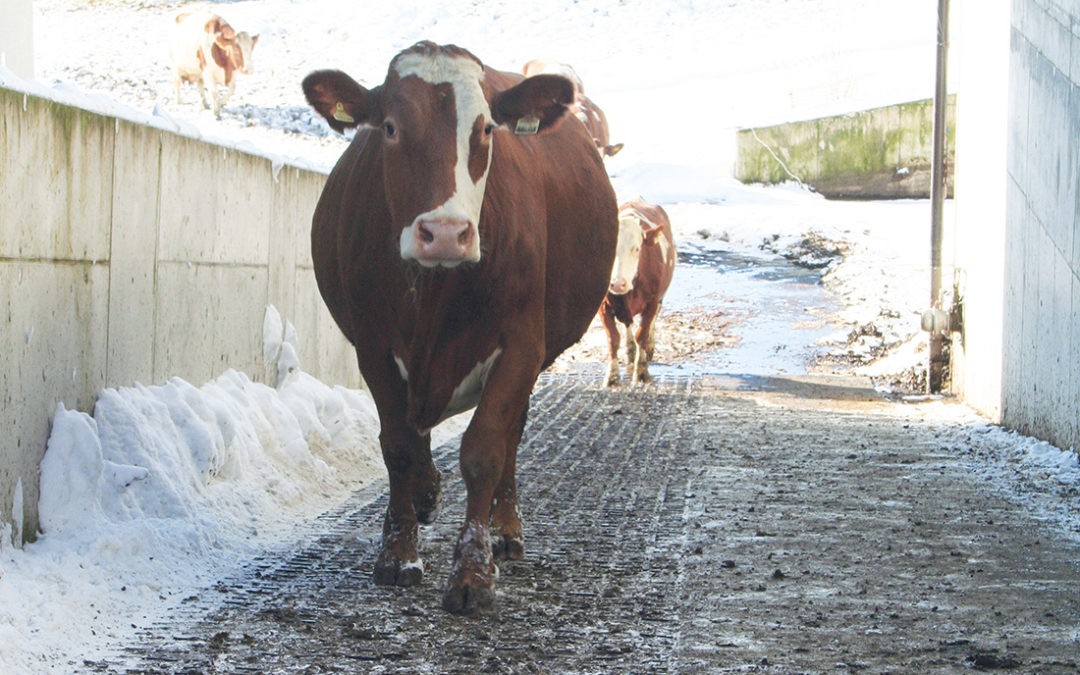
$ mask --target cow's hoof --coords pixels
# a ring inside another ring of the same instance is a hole
[[[496,535],[492,537],[492,555],[497,560],[524,560],[524,544],[523,537],[519,536],[503,535]]]
[[[492,556],[493,538],[487,528],[474,521],[469,521],[463,529],[454,550],[454,561],[444,594],[443,603],[444,609],[454,614],[472,615],[490,608],[494,601],[494,589],[498,571]]]
[[[379,585],[408,587],[416,585],[423,579],[423,562],[419,559],[412,561],[402,561],[395,558],[383,550],[376,561],[373,576],[374,583]]]
[[[494,603],[494,589],[493,584],[476,586],[462,585],[451,582],[445,592],[442,605],[445,610],[451,613],[464,616],[472,616],[490,610]]]
[[[414,499],[414,506],[418,521],[422,524],[429,525],[436,521],[439,511],[439,506],[441,491],[441,480],[439,474],[436,472],[428,487],[420,492]]]

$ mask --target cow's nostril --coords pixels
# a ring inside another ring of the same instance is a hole
[[[464,245],[468,244],[470,239],[471,231],[467,225],[458,235],[458,240],[459,244]]]
[[[425,243],[432,243],[434,240],[434,235],[423,223],[419,223],[419,231],[420,239]]]

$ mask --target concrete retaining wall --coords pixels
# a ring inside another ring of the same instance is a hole
[[[933,106],[931,100],[923,100],[850,114],[737,131],[736,178],[743,182],[772,184],[795,180],[808,184],[826,197],[840,199],[929,198],[932,145]],[[947,183],[951,195],[955,120],[955,97],[950,97],[948,119]]]
[[[265,308],[270,303],[299,329],[299,356],[304,369],[327,382],[361,386],[354,354],[326,311],[316,288],[309,253],[310,218],[326,178],[324,174],[288,166],[276,168],[270,159],[0,88],[0,259],[1,349],[5,362],[0,381],[0,525],[13,522],[17,536],[32,537],[37,529],[38,471],[56,404],[89,411],[99,390],[109,387],[162,383],[176,375],[198,386],[232,367],[266,382],[262,337]]]
[[[1004,357],[1002,419],[1005,424],[1065,447],[1080,449],[1080,5],[1063,0],[1015,0],[1011,26],[1010,108],[1007,153],[1004,328],[1003,333]]]

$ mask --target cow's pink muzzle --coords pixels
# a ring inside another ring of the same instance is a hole
[[[438,265],[453,266],[463,262],[474,262],[479,259],[476,243],[476,227],[472,222],[458,219],[433,218],[419,220],[414,223],[411,246],[407,257],[412,257],[425,266],[434,266]],[[403,255],[407,252],[403,248]]]
[[[615,295],[623,295],[629,292],[632,288],[630,282],[623,278],[615,278],[617,279],[612,279],[609,285],[609,292]]]

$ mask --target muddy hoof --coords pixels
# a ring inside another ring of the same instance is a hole
[[[423,564],[421,560],[409,561],[401,561],[381,554],[376,562],[373,574],[373,580],[375,584],[380,585],[409,587],[417,584],[423,579]]]
[[[494,586],[487,586],[475,587],[450,584],[444,594],[442,606],[445,610],[451,613],[464,616],[472,616],[490,610],[494,603]]]
[[[506,535],[492,537],[492,554],[495,559],[500,560],[524,560],[524,545],[523,538]]]

